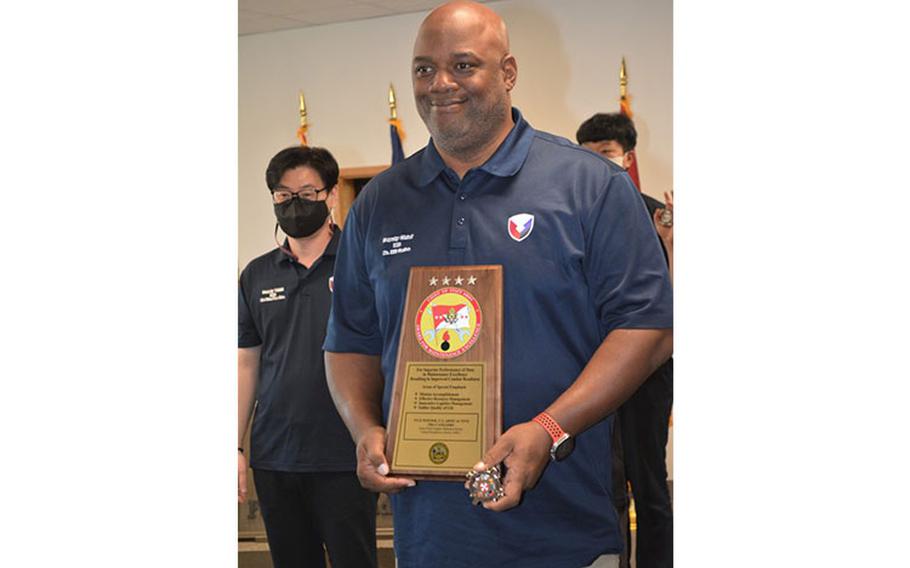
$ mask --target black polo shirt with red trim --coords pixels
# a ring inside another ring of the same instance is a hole
[[[336,230],[322,257],[307,268],[278,248],[251,261],[241,274],[239,284],[239,348],[261,346],[259,379],[256,394],[257,405],[251,433],[250,463],[253,468],[295,472],[328,471],[355,471],[355,451],[353,442],[334,406],[327,387],[322,346],[331,307],[331,281],[341,231]]]

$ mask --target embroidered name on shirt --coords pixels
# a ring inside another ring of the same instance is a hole
[[[381,238],[383,246],[391,244],[390,248],[382,250],[382,256],[388,256],[411,252],[411,246],[405,246],[411,242],[414,238],[414,234],[402,234],[398,235]]]
[[[285,288],[283,287],[277,287],[275,288],[267,289],[263,289],[261,292],[262,297],[260,299],[260,303],[270,302],[287,299],[284,294]]]

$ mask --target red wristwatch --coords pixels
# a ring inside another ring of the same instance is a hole
[[[573,451],[575,444],[574,438],[563,430],[555,420],[546,412],[542,412],[532,420],[541,425],[547,432],[553,441],[550,451],[551,461],[560,461],[566,458]]]

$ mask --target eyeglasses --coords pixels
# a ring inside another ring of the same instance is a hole
[[[308,186],[303,187],[296,192],[291,191],[290,189],[279,186],[277,189],[272,191],[273,202],[279,204],[287,202],[294,198],[310,201],[317,201],[319,194],[327,191],[331,188],[326,187],[321,189],[318,189]]]

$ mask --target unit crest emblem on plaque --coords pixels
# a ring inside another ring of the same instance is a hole
[[[416,333],[418,342],[423,349],[433,357],[446,359],[459,356],[472,347],[478,338],[482,322],[481,308],[473,295],[463,289],[452,287],[446,287],[434,291],[423,301],[417,313],[416,324]]]

